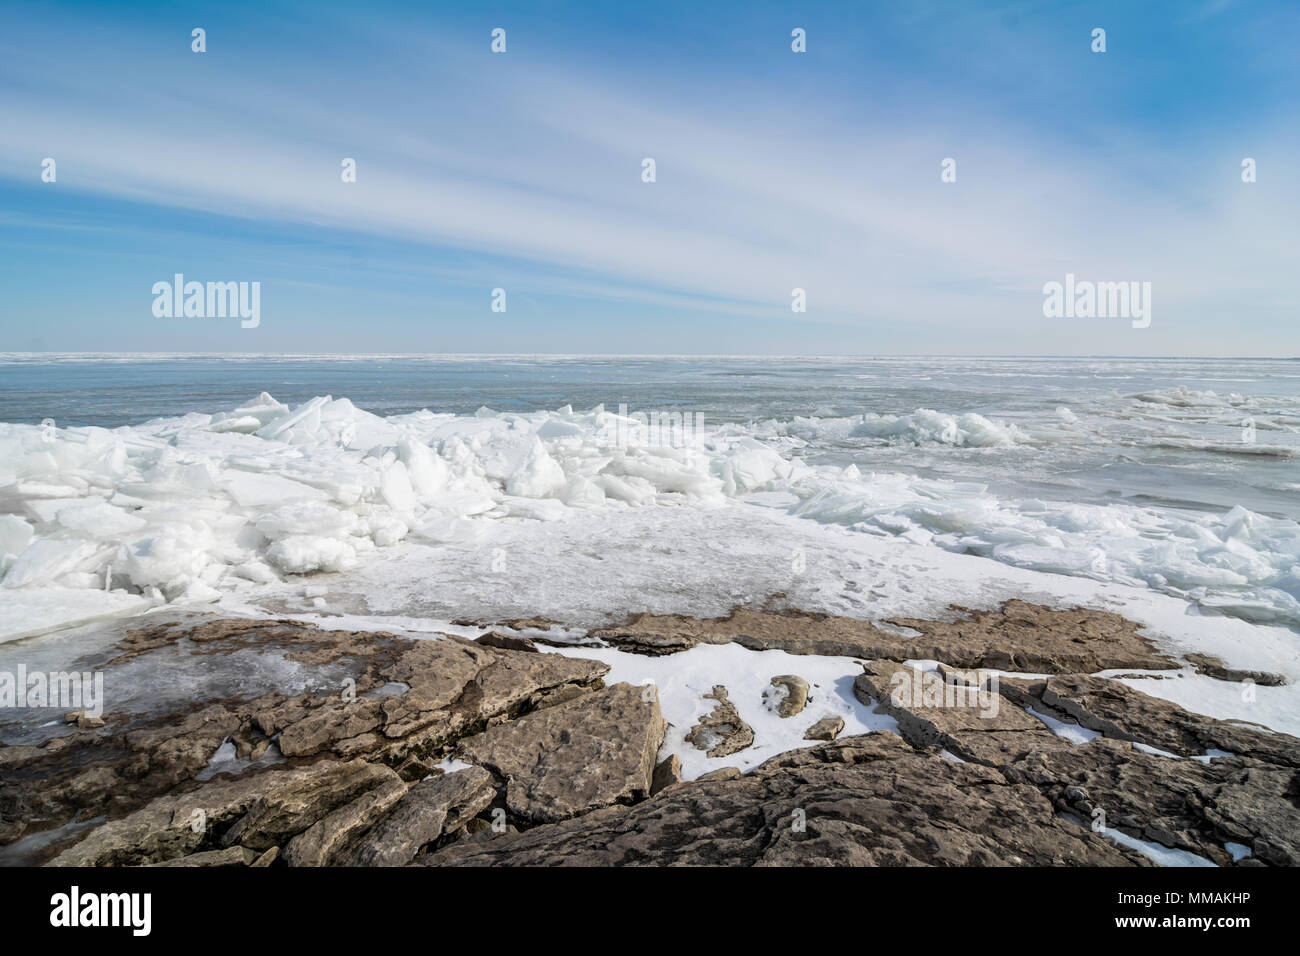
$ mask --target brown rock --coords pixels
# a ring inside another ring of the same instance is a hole
[[[274,784],[250,803],[247,811],[219,840],[226,847],[237,843],[254,850],[263,851],[305,830],[336,808],[386,783],[400,782],[392,769],[360,760],[339,763],[330,761],[312,765],[319,770],[304,783],[295,780]]]
[[[240,846],[233,846],[225,849],[205,851],[148,865],[155,867],[226,867],[251,865],[258,855],[252,851]]]
[[[780,612],[735,608],[728,617],[702,620],[678,615],[637,614],[623,624],[593,630],[588,635],[634,652],[650,654],[672,653],[702,643],[738,643],[755,650],[780,649],[791,653],[895,660],[936,659],[961,668],[987,668],[1035,673],[1093,672],[1112,668],[1173,669],[1177,663],[1156,651],[1150,640],[1140,635],[1141,626],[1112,613],[1088,609],[1054,609],[1012,599],[993,611],[955,609],[955,621],[896,619],[885,623],[921,632],[919,637],[905,637],[883,630],[866,621],[795,611]]]
[[[361,838],[355,848],[344,854],[339,861],[342,865],[363,866],[401,866],[414,859],[422,847],[459,828],[490,804],[496,795],[491,776],[480,768],[472,768],[432,778],[413,785],[381,820]]]
[[[769,687],[764,696],[769,706],[775,706],[778,715],[783,718],[788,718],[796,715],[802,711],[807,702],[809,691],[809,686],[806,680],[796,675],[781,675],[771,679]]]
[[[511,813],[531,822],[551,822],[609,804],[642,799],[649,793],[655,758],[666,728],[654,689],[622,683],[572,701],[540,710],[461,741],[456,756],[486,768],[506,783],[506,804]]]
[[[855,679],[854,694],[865,703],[876,703],[878,711],[894,716],[905,739],[918,748],[944,748],[962,759],[999,767],[1036,749],[1048,750],[1070,746],[1040,721],[995,691],[950,683],[939,674],[885,661],[874,661],[864,665],[864,673]]]
[[[1220,680],[1236,682],[1250,681],[1261,686],[1283,686],[1289,682],[1286,676],[1265,672],[1232,668],[1219,658],[1210,655],[1190,653],[1184,656],[1197,672]]]
[[[808,729],[804,736],[804,740],[827,741],[835,740],[843,730],[845,725],[844,719],[836,715],[828,715],[821,718]]]
[[[714,685],[712,693],[704,696],[717,702],[711,713],[701,717],[695,727],[684,738],[691,742],[697,749],[704,750],[709,758],[727,756],[750,746],[754,741],[753,730],[741,718],[734,705],[729,701],[725,685]]]
[[[651,795],[659,792],[682,781],[682,763],[680,758],[677,754],[672,754],[657,765],[653,772],[650,790]]]
[[[767,762],[746,775],[673,787],[640,804],[602,809],[583,816],[477,844],[456,844],[419,859],[425,865],[787,865],[1150,865],[1146,859],[1066,820],[1034,786],[1010,782],[994,769],[974,764],[952,764],[935,755],[918,752],[894,734],[874,733],[794,751]]]
[[[285,847],[284,856],[288,866],[321,866],[330,864],[336,856],[354,842],[389,811],[408,791],[400,779],[390,779],[332,812],[292,838]]]

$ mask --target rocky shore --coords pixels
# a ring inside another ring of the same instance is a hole
[[[841,736],[845,721],[829,714],[808,727],[804,743],[745,771],[730,766],[687,780],[676,755],[663,753],[667,724],[655,685],[606,681],[610,665],[584,656],[568,631],[549,648],[550,621],[476,622],[483,636],[436,635],[425,640],[372,631],[328,630],[291,620],[188,618],[132,627],[87,651],[73,666],[104,673],[109,709],[95,718],[73,713],[38,722],[0,722],[0,862],[58,866],[737,865],[1154,865],[1152,849],[1185,853],[1222,866],[1300,864],[1300,740],[1264,727],[1198,715],[1097,673],[1120,669],[1195,672],[1244,687],[1281,681],[1277,675],[1241,672],[1214,658],[1180,659],[1160,649],[1133,623],[1105,611],[1052,609],[1014,600],[992,611],[955,611],[947,621],[896,620],[885,626],[823,615],[742,609],[717,619],[641,615],[585,634],[585,642],[660,657],[708,643],[857,658],[862,664],[850,691],[863,704],[896,720],[898,731]],[[684,740],[713,758],[743,753],[756,739],[720,672]],[[812,689],[803,675],[772,673],[763,702],[784,721],[804,711]]]

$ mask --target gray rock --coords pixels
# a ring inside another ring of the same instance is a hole
[[[654,689],[622,683],[571,701],[531,713],[461,741],[456,754],[463,760],[485,767],[506,784],[506,804],[511,813],[531,822],[551,822],[618,802],[630,802],[648,796],[655,759],[666,728]]]
[[[335,857],[368,830],[406,794],[407,788],[400,779],[391,779],[384,782],[324,817],[290,840],[284,848],[285,863],[290,866],[321,866],[330,864]]]
[[[356,847],[338,858],[341,865],[362,866],[400,866],[411,862],[423,847],[458,829],[493,801],[495,792],[490,774],[478,767],[471,768],[421,781],[411,787],[383,818],[360,839]]]
[[[789,752],[740,777],[679,785],[631,807],[616,806],[480,844],[456,844],[420,858],[420,864],[460,866],[649,865],[1151,865],[1145,858],[1068,821],[1036,787],[1009,781],[994,769],[975,764],[953,764],[936,755],[918,752],[894,734],[874,733]]]

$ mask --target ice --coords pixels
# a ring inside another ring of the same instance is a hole
[[[56,516],[58,523],[70,530],[82,532],[92,537],[107,538],[140,530],[148,525],[146,520],[103,501],[87,501],[82,503],[66,505],[58,509]]]
[[[0,616],[0,644],[108,618],[141,612],[154,603],[146,597],[119,591],[108,592],[96,589],[47,586],[39,589],[20,589],[6,592],[0,600],[4,609]]]
[[[25,550],[33,537],[33,526],[18,515],[6,514],[0,516],[0,555],[6,555],[15,556]]]
[[[557,494],[567,486],[567,480],[563,470],[547,452],[540,439],[533,437],[526,451],[508,478],[505,489],[508,494],[520,497],[545,498]]]
[[[268,561],[277,568],[288,573],[302,574],[317,571],[341,571],[354,566],[356,558],[356,549],[346,542],[333,538],[316,535],[298,534],[282,538],[271,545],[267,552]]]
[[[426,410],[381,419],[344,399],[324,395],[290,408],[265,392],[237,407],[114,429],[0,425],[0,583],[7,592],[72,585],[102,590],[104,583],[179,603],[279,586],[283,576],[358,569],[412,547],[450,550],[480,560],[515,525],[631,527],[647,511],[644,538],[671,549],[660,531],[671,512],[697,517],[744,508],[788,516],[796,527],[979,558],[985,577],[1025,571],[1159,591],[1201,608],[1264,624],[1300,624],[1300,524],[1241,507],[1222,513],[1149,507],[1127,500],[1091,504],[1011,497],[986,483],[816,459],[808,444],[828,434],[859,446],[968,456],[1033,454],[1059,440],[1079,441],[1083,416],[1062,406],[1034,426],[920,407],[906,414],[820,415],[777,421],[723,423],[681,441],[601,408],[520,413],[485,410],[461,416]],[[1235,429],[1248,399],[1176,391],[1114,400],[1162,416],[1190,407],[1225,411]],[[737,510],[742,527],[720,549],[745,555],[757,518]],[[609,558],[610,544],[578,537],[552,563],[565,566],[585,547]],[[667,567],[664,586],[687,601],[694,592],[689,572]],[[868,586],[845,609],[855,614],[879,605]],[[772,577],[767,593],[790,593],[790,581]]]
[[[47,584],[66,572],[76,570],[82,562],[94,555],[96,549],[94,543],[79,539],[63,539],[48,538],[35,541],[21,553],[7,571],[2,582],[5,588],[20,588],[36,584]]]
[[[297,481],[274,474],[235,472],[225,475],[221,486],[239,506],[247,508],[257,508],[276,505],[289,501],[323,499],[327,497],[323,492]]]

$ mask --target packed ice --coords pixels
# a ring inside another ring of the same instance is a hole
[[[804,461],[808,441],[827,436],[914,446],[1007,449],[1078,439],[1079,419],[1067,406],[1033,426],[922,408],[905,415],[816,416],[703,429],[663,428],[606,409],[448,414],[426,410],[384,418],[358,408],[349,399],[320,396],[291,408],[265,392],[237,407],[212,414],[191,414],[111,429],[0,424],[0,589],[7,594],[1,640],[29,633],[37,621],[72,623],[153,604],[211,602],[240,588],[321,572],[349,572],[378,550],[414,543],[431,546],[475,544],[498,522],[548,522],[592,512],[616,513],[630,509],[780,507],[803,519],[989,559],[1011,566],[1156,589],[1250,621],[1300,624],[1300,524],[1237,507],[1221,514],[1131,503],[1089,504],[1006,496],[984,483]],[[1226,408],[1234,417],[1250,400],[1183,389],[1132,396],[1136,409]]]

